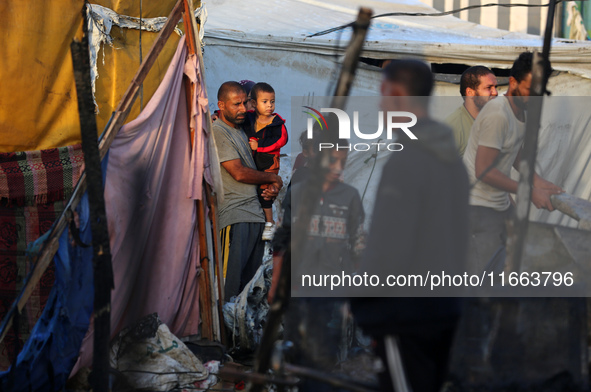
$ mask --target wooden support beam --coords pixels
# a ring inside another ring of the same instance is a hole
[[[217,200],[214,193],[209,185],[210,184],[205,184],[206,190],[207,203],[210,209],[210,216],[212,225],[214,252],[214,265],[216,272],[216,277],[218,301],[218,312],[221,342],[225,345],[227,345],[227,339],[225,331],[223,314],[224,294],[223,263],[221,259],[220,238],[219,233]]]
[[[206,236],[205,205],[202,200],[197,200],[199,249],[200,261],[201,267],[199,277],[199,298],[201,321],[201,333],[202,337],[210,340],[214,340],[213,324],[211,298],[212,294],[210,290],[211,285],[209,271],[209,255]]]
[[[200,295],[200,310],[202,321],[202,336],[214,340],[214,336],[221,338],[222,343],[226,343],[224,323],[222,310],[223,302],[223,281],[222,268],[220,260],[219,232],[217,225],[217,207],[215,197],[211,196],[211,187],[203,180],[205,197],[203,201],[209,208],[211,215],[213,246],[212,252],[210,252],[205,246],[200,260],[207,260],[207,263],[214,263],[212,269],[207,265],[202,265],[199,285]],[[205,89],[203,60],[197,25],[192,10],[194,9],[192,0],[183,0],[184,4],[183,19],[185,30],[187,47],[190,55],[198,56],[199,71],[203,85]],[[195,87],[185,78],[189,108]],[[199,219],[199,226],[200,248],[201,250],[201,236],[205,234],[205,217]],[[210,270],[218,271],[215,275],[217,280],[217,300],[213,289],[214,285]],[[213,321],[214,313],[216,313],[219,320],[219,330],[215,329]],[[211,130],[211,117],[209,112],[206,112],[206,121]],[[193,133],[197,130],[191,129],[191,140],[193,140]],[[207,258],[213,252],[213,260]],[[199,206],[199,211],[203,210]]]
[[[207,229],[205,209],[205,197],[201,200],[197,200],[199,249],[201,267],[199,277],[199,306],[201,321],[201,337],[213,341],[215,336],[220,336],[214,331],[213,314],[215,298],[211,289],[212,285],[210,270],[210,265],[209,252],[207,240]],[[183,22],[185,29],[185,43],[187,46],[189,55],[195,55],[197,49],[195,37],[196,33],[193,22],[192,1],[187,0],[183,0]],[[192,99],[195,93],[195,87],[186,76],[184,79],[186,89],[188,113],[191,117]],[[190,128],[190,139],[193,147],[194,134],[197,130]]]

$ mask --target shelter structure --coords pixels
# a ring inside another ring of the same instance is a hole
[[[273,4],[257,0],[246,3],[228,0],[208,4],[208,19],[205,29],[205,57],[207,78],[211,86],[219,86],[223,81],[248,79],[269,82],[277,90],[276,111],[286,116],[291,141],[297,140],[303,128],[296,128],[291,114],[291,106],[314,105],[314,98],[330,94],[351,32],[350,28],[337,29],[352,23],[359,3],[351,0],[340,1],[288,0]],[[541,50],[542,37],[492,28],[459,19],[453,16],[427,16],[438,11],[417,0],[364,1],[364,6],[372,8],[374,17],[361,55],[362,59],[351,92],[351,96],[378,96],[381,77],[381,66],[384,60],[411,57],[430,62],[436,74],[435,96],[456,96],[455,107],[461,104],[458,85],[461,72],[469,66],[484,65],[497,71],[502,86],[507,83],[508,71],[520,53],[527,50]],[[550,56],[554,73],[549,82],[548,88],[554,97],[580,97],[571,100],[582,108],[566,117],[560,108],[546,105],[541,127],[538,163],[542,173],[550,180],[563,185],[570,194],[591,201],[591,173],[587,168],[591,133],[587,111],[583,109],[585,96],[591,91],[591,43],[553,38]],[[374,207],[371,196],[375,191],[387,153],[377,153],[375,169],[372,173],[373,159],[367,162],[368,153],[351,152],[345,177],[362,192],[367,187],[367,195],[363,202],[369,215]],[[560,213],[532,210],[530,217],[539,221],[576,227],[577,222]],[[566,132],[554,132],[557,121]],[[295,144],[289,144],[295,156],[300,148]],[[292,102],[292,97],[301,97],[299,102]]]
[[[0,143],[0,223],[3,241],[0,248],[4,270],[12,272],[1,283],[3,339],[11,323],[15,328],[12,338],[3,340],[1,364],[5,370],[10,364],[15,371],[0,374],[0,381],[4,387],[14,384],[14,377],[25,377],[18,387],[35,389],[49,380],[62,386],[78,355],[81,340],[80,331],[88,328],[91,293],[80,294],[73,288],[71,294],[81,296],[75,306],[85,308],[86,313],[71,314],[63,307],[65,286],[93,288],[79,273],[92,274],[92,269],[72,270],[70,264],[92,266],[92,254],[79,261],[80,254],[64,248],[87,246],[89,231],[84,231],[75,246],[71,244],[65,231],[55,263],[41,278],[41,289],[34,289],[24,317],[20,317],[23,299],[13,303],[21,288],[26,288],[22,298],[29,298],[31,282],[39,281],[37,270],[43,258],[50,258],[58,246],[54,234],[71,221],[70,231],[75,239],[73,208],[82,199],[82,208],[88,208],[75,183],[83,181],[79,110],[70,47],[72,39],[82,39],[83,14],[91,36],[91,63],[95,64],[93,85],[99,135],[101,159],[111,150],[102,167],[107,173],[105,190],[111,247],[113,254],[115,287],[111,323],[112,335],[152,312],[158,312],[174,333],[183,336],[199,334],[199,300],[208,297],[204,306],[209,312],[203,332],[211,339],[220,340],[220,324],[211,318],[216,306],[213,283],[203,277],[213,275],[216,224],[205,219],[206,200],[212,201],[212,189],[219,191],[219,166],[214,144],[208,136],[210,120],[207,111],[207,98],[194,16],[200,14],[201,7],[190,8],[191,1],[177,0],[149,4],[126,2],[99,1],[92,4],[82,1],[26,3],[11,1],[5,4],[1,19],[6,28],[1,35],[5,59],[13,59],[1,67],[4,81],[0,94],[0,121],[2,125]],[[55,375],[49,370],[64,338],[51,334],[56,323],[76,326],[77,333]],[[80,364],[89,366],[92,343],[87,337]],[[27,343],[22,353],[15,357],[30,333],[44,344]],[[32,252],[26,245],[46,232]],[[44,356],[45,367],[37,361],[42,350],[51,354]],[[40,316],[43,320],[41,330],[33,327]],[[39,369],[39,377],[28,377],[32,369]],[[61,286],[51,286],[55,275]],[[118,132],[127,118],[132,121]],[[180,38],[183,29],[190,38]],[[87,215],[80,215],[83,222],[88,223]],[[171,35],[184,14],[184,20]]]

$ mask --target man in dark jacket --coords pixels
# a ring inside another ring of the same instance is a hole
[[[433,77],[429,68],[425,63],[413,60],[392,61],[385,69],[382,85],[382,111],[407,111],[416,115],[417,123],[411,130],[418,140],[410,140],[401,132],[398,140],[404,142],[404,149],[393,153],[384,168],[376,199],[362,270],[385,279],[387,275],[424,274],[435,266],[440,271],[460,273],[465,260],[468,235],[468,180],[463,164],[458,157],[451,129],[429,118],[427,107],[433,84]],[[395,298],[385,298],[393,293],[381,292],[382,298],[354,298],[352,302],[353,313],[360,326],[376,340],[378,353],[384,361],[386,370],[381,378],[382,389],[403,392],[405,382],[413,392],[438,391],[444,381],[449,352],[460,311],[459,299],[453,298],[413,298],[414,292],[406,292],[399,288]]]

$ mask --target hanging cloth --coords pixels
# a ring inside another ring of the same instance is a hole
[[[147,314],[158,313],[162,320],[177,337],[197,334],[199,321],[198,296],[198,273],[199,269],[196,212],[196,202],[188,197],[190,172],[191,146],[188,127],[189,121],[183,75],[187,50],[183,36],[163,81],[138,118],[121,128],[109,151],[105,190],[105,201],[113,264],[115,287],[112,293],[111,324],[112,338],[124,328],[134,324]],[[80,355],[79,366],[90,366],[92,359],[92,329],[85,339]]]

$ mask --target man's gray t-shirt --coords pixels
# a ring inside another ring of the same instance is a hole
[[[256,185],[247,184],[236,181],[225,168],[221,165],[221,174],[224,190],[224,202],[219,206],[220,210],[220,229],[235,223],[246,222],[257,222],[264,223],[265,221],[263,212],[257,196]],[[252,151],[248,143],[247,137],[242,129],[238,129],[231,127],[218,118],[213,124],[213,133],[217,147],[220,163],[236,159],[240,159],[243,166],[257,170],[252,155]]]

